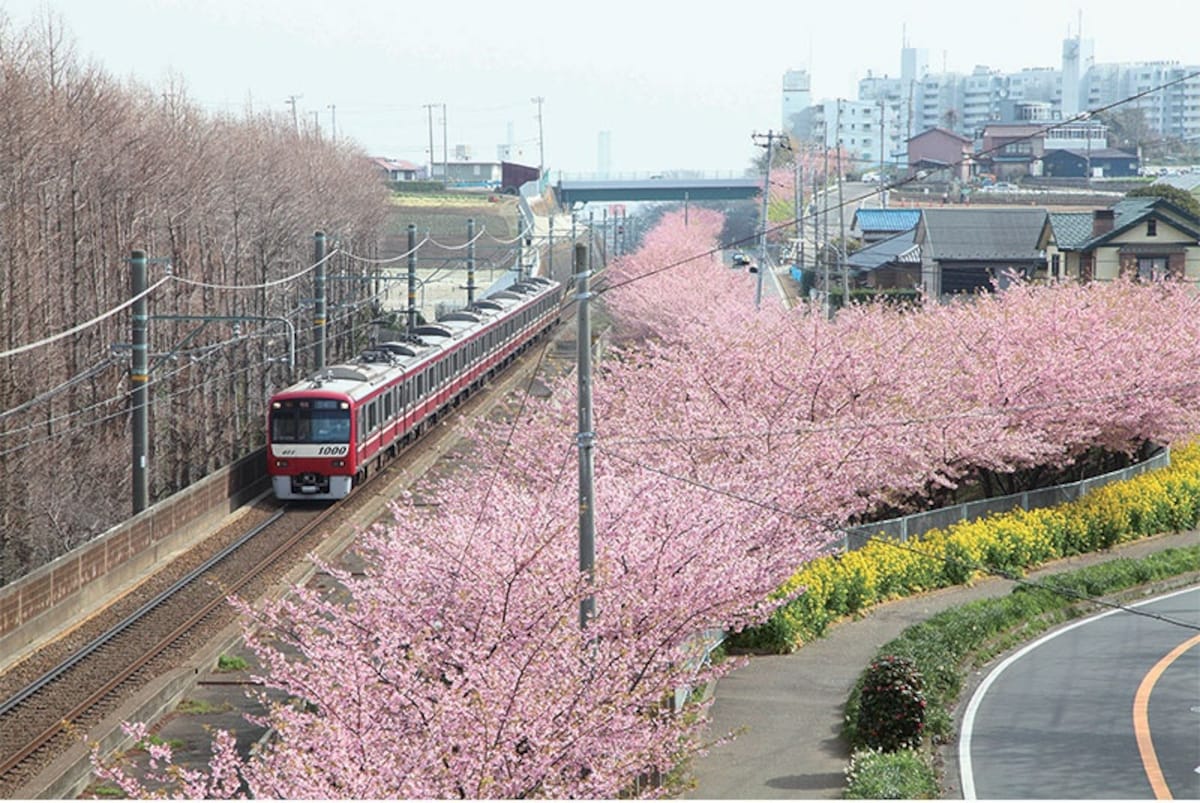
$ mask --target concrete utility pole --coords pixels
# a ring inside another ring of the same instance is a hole
[[[148,403],[147,385],[148,379],[147,304],[144,294],[147,287],[147,259],[144,251],[134,250],[131,255],[131,296],[136,299],[132,305],[131,326],[132,359],[130,373],[132,421],[132,512],[136,515],[148,507]]]
[[[760,255],[755,296],[755,307],[760,308],[764,275],[768,267],[767,256],[767,232],[769,225],[769,207],[771,162],[773,157],[773,146],[776,140],[782,140],[781,147],[791,149],[786,143],[786,134],[769,130],[767,135],[753,134],[752,137],[760,147],[766,147],[766,167],[763,190],[762,221],[759,244],[760,248]],[[765,143],[757,141],[765,136]]]
[[[428,112],[429,142],[429,174],[428,178],[432,181],[435,161],[434,150],[433,115],[433,110],[437,104],[424,104],[423,106]]]
[[[594,580],[595,541],[594,500],[594,449],[595,433],[593,429],[591,343],[589,309],[590,252],[587,246],[581,243],[574,246],[574,269],[577,281],[578,320],[577,324],[578,472],[579,571],[585,574],[589,587]],[[579,619],[581,629],[587,628],[588,620],[595,616],[595,597],[590,594],[580,600]]]
[[[416,224],[409,223],[407,229],[408,256],[407,263],[408,268],[407,283],[408,306],[407,313],[407,328],[409,333],[413,332],[417,325],[416,292],[416,264],[417,260],[416,247]]]
[[[314,295],[315,303],[313,325],[314,357],[316,371],[325,368],[326,353],[326,237],[323,231],[316,231],[314,235],[314,262],[316,266],[314,273]]]
[[[298,114],[296,102],[303,95],[289,95],[287,100],[285,101],[291,108],[294,130],[298,136],[299,133]]]
[[[467,301],[468,305],[473,304],[475,299],[475,246],[474,242],[475,222],[473,218],[468,218],[467,223],[467,240],[468,244],[467,255]]]
[[[444,180],[449,183],[448,162],[448,147],[447,124],[447,118],[446,103],[441,103],[442,115],[443,141],[443,160]]]
[[[842,274],[843,294],[843,307],[849,306],[850,300],[850,293],[848,271],[845,261],[845,221],[843,191],[843,171],[841,155],[842,147],[840,116],[840,107],[841,103],[839,98],[839,129],[837,161],[838,178],[837,182],[838,192],[838,211],[839,233],[840,242],[838,251],[839,257],[839,265]]]
[[[336,117],[336,104],[330,104],[328,107],[331,112],[331,138],[335,143],[337,140]]]

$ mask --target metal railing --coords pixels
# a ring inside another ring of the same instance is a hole
[[[1008,512],[1016,508],[1027,510],[1053,506],[1078,499],[1092,489],[1132,478],[1147,471],[1167,466],[1170,461],[1170,447],[1163,447],[1148,459],[1129,467],[1075,482],[998,497],[993,497],[862,525],[854,532],[844,536],[841,543],[842,551],[862,548],[873,537],[883,535],[903,542],[932,530],[945,528],[961,521],[970,521],[995,513]]]

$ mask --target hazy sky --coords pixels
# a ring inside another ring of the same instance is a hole
[[[114,75],[160,88],[172,72],[183,80],[194,101],[211,110],[271,109],[291,115],[288,96],[295,96],[298,113],[329,132],[335,115],[338,135],[354,138],[369,153],[427,163],[429,142],[428,104],[445,104],[448,146],[468,145],[474,159],[495,160],[497,146],[511,140],[521,151],[518,161],[538,164],[537,97],[542,97],[545,166],[573,173],[597,170],[599,131],[610,131],[612,170],[654,172],[678,168],[741,172],[755,154],[751,134],[781,127],[781,81],[785,69],[806,67],[812,75],[814,98],[855,97],[857,81],[868,73],[898,75],[902,41],[929,51],[930,69],[969,72],[978,64],[1011,72],[1026,67],[1060,67],[1061,41],[1081,25],[1100,63],[1158,60],[1200,64],[1200,5],[1189,0],[1144,15],[1139,6],[1112,0],[1064,2],[1057,0],[1006,0],[1002,3],[877,0],[699,1],[611,0],[605,2],[354,0],[0,0],[14,27],[23,27],[42,9],[61,16],[82,58],[94,60]],[[442,159],[441,109],[434,115],[434,151]]]

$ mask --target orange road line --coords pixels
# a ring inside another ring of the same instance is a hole
[[[1177,646],[1166,655],[1145,675],[1136,693],[1133,708],[1133,724],[1139,752],[1146,774],[1156,798],[1160,800],[1170,800],[1174,799],[1165,781],[1153,746],[1149,724],[1147,710],[1150,694],[1157,680],[1174,661],[1191,648],[1200,643],[1200,634]]]

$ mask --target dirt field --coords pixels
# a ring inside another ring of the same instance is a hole
[[[416,305],[427,320],[436,319],[439,307],[465,305],[467,277],[467,220],[475,219],[476,296],[481,295],[512,266],[518,213],[516,197],[497,194],[458,194],[397,196],[393,201],[393,212],[381,249],[380,258],[387,260],[408,252],[408,225],[416,225],[416,241],[419,246],[417,265],[418,286]],[[407,284],[403,281],[390,282],[386,308],[400,312],[407,308]],[[402,258],[390,264],[389,272],[407,276],[408,260]]]

